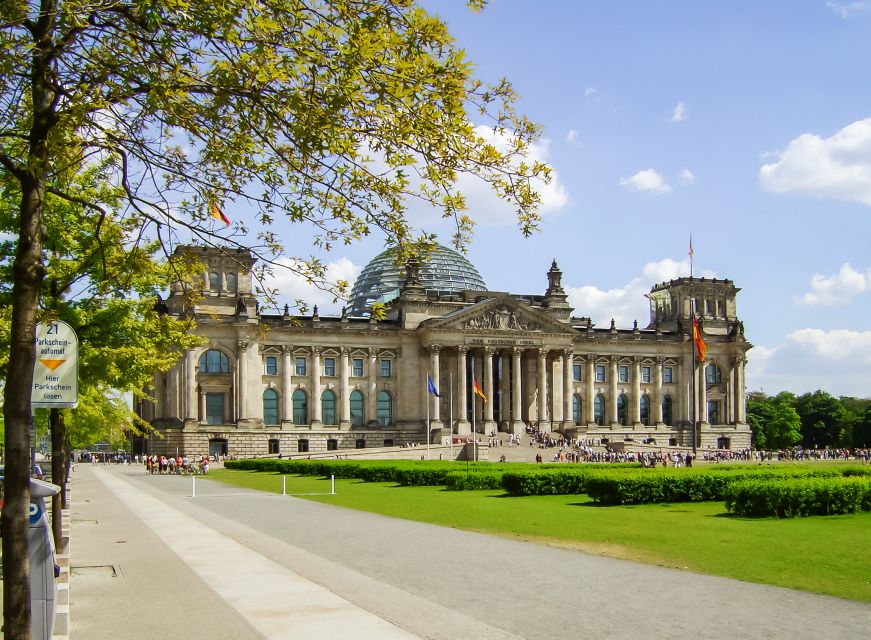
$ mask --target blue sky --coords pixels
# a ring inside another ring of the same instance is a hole
[[[509,77],[520,96],[519,109],[545,129],[537,154],[552,165],[557,179],[546,189],[542,232],[527,240],[518,233],[510,212],[472,185],[468,208],[480,224],[468,255],[492,290],[543,294],[551,258],[559,262],[576,316],[591,316],[596,324],[646,325],[650,316],[644,293],[657,281],[689,274],[687,250],[691,232],[695,251],[694,274],[733,279],[739,288],[738,313],[753,344],[747,375],[748,389],[769,392],[826,390],[837,395],[871,396],[871,177],[871,3],[816,0],[765,2],[495,0],[478,16],[458,0],[429,0],[424,5],[445,19],[482,80]],[[376,238],[330,256],[336,276],[351,279],[381,248],[382,239]],[[412,212],[414,222],[448,240],[450,229],[431,213]],[[289,300],[303,296],[329,310],[331,305],[298,284],[283,282]]]

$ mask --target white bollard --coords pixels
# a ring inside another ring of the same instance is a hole
[[[282,475],[282,495],[286,497],[286,476]]]
[[[192,493],[191,497],[194,498],[196,497],[196,477],[192,475]]]
[[[333,475],[331,475],[331,495],[335,495],[335,476]]]

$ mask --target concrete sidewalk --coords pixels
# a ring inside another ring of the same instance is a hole
[[[330,640],[340,638],[403,640],[415,637],[301,577],[132,485],[117,469],[80,464],[74,480],[76,500],[73,509],[76,543],[72,566],[73,638],[99,639],[104,638],[150,638],[177,634],[180,630],[209,638],[245,639],[249,638]]]

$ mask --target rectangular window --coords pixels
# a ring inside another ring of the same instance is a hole
[[[328,439],[327,442],[327,450],[330,451],[338,450],[338,440],[336,439]]]
[[[306,439],[299,439],[298,442],[298,452],[304,453],[309,451],[309,441]]]
[[[641,370],[642,383],[651,383],[651,371],[650,367],[642,367]]]
[[[324,376],[336,376],[336,363],[335,358],[324,358]]]
[[[206,420],[207,424],[224,424],[224,394],[220,393],[206,393]]]
[[[266,375],[277,375],[278,371],[277,356],[266,356]]]
[[[365,439],[357,439],[355,442],[355,448],[358,449],[362,449],[366,448],[366,443]]]
[[[268,439],[268,454],[279,454],[279,439]]]
[[[392,360],[382,359],[380,361],[380,377],[388,378],[391,377],[391,370]]]
[[[573,364],[572,370],[573,372],[573,381],[581,381],[582,369],[582,365],[578,364]]]
[[[295,375],[300,376],[306,376],[306,357],[297,357],[295,360]]]
[[[629,373],[628,366],[618,366],[618,378],[619,382],[623,383],[627,383],[629,380]]]
[[[672,367],[663,367],[662,372],[662,379],[663,383],[668,384],[673,383],[673,371]]]
[[[606,382],[606,375],[605,373],[606,369],[605,365],[596,365],[596,382]]]
[[[352,377],[363,377],[363,359],[356,358],[352,360]]]

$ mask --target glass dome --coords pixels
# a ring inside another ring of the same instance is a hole
[[[420,269],[420,282],[426,291],[445,293],[459,293],[465,290],[486,290],[486,285],[476,268],[462,255],[444,246],[436,245],[422,263]],[[395,261],[395,249],[388,249],[375,257],[363,268],[351,291],[351,315],[367,315],[372,301],[387,302],[397,297],[405,279],[405,268]]]

